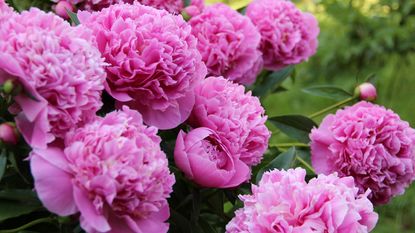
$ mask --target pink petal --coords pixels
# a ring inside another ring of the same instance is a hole
[[[37,192],[40,199],[45,207],[50,211],[62,216],[72,215],[78,211],[74,201],[73,192],[72,179],[71,175],[58,167],[53,165],[41,157],[42,156],[35,155],[32,156],[30,161],[31,171],[35,181],[35,188]],[[56,154],[56,156],[61,156],[63,155]]]

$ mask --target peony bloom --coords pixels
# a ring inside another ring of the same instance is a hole
[[[363,83],[358,86],[355,91],[356,91],[359,96],[359,97],[361,100],[372,101],[376,100],[377,96],[377,94],[376,87],[371,83],[365,82],[367,83]]]
[[[407,122],[401,120],[398,115],[383,107],[363,101],[339,111],[334,115],[328,115],[322,122],[319,128],[313,129],[310,135],[311,141],[311,154],[312,164],[317,173],[329,174],[333,172],[338,172],[340,176],[351,176],[355,178],[355,182],[361,193],[368,189],[372,191],[369,197],[375,204],[385,204],[394,196],[403,194],[405,189],[415,178],[415,130],[411,128]]]
[[[72,27],[61,18],[51,13],[46,13],[34,8],[30,10],[10,16],[0,27],[0,84],[10,79],[14,80],[24,87],[24,91],[14,98],[17,104],[16,120],[17,126],[25,139],[32,147],[41,147],[45,148],[47,143],[53,141],[54,137],[62,138],[67,131],[74,127],[80,126],[94,118],[96,112],[102,106],[101,95],[104,86],[105,76],[104,63],[99,52],[93,45],[94,39],[90,31],[84,28]]]
[[[19,137],[19,135],[16,129],[14,124],[10,122],[5,122],[7,123],[1,123],[0,126],[0,142],[3,142],[7,144],[11,144],[13,145],[17,144]]]
[[[125,107],[120,111],[111,113],[69,133],[65,139],[64,148],[50,147],[46,149],[35,149],[31,155],[31,170],[35,183],[35,188],[41,201],[48,210],[61,216],[71,215],[80,212],[81,227],[87,232],[108,232],[165,233],[168,229],[168,224],[164,222],[169,218],[169,209],[167,201],[175,181],[174,176],[169,172],[167,158],[160,148],[160,138],[156,135],[157,128],[144,126],[140,113]]]
[[[258,186],[252,184],[252,195],[243,195],[239,197],[244,203],[244,207],[236,211],[236,216],[230,221],[226,227],[226,233],[269,233],[274,232],[307,233],[317,232],[356,233],[363,233],[370,232],[375,226],[379,216],[374,212],[372,203],[367,199],[367,194],[357,195],[358,190],[354,185],[352,177],[339,178],[335,173],[327,176],[321,174],[316,178],[311,179],[308,183],[305,181],[306,171],[301,168],[285,170],[275,170],[265,173]]]
[[[191,17],[195,16],[199,14],[203,11],[205,7],[205,3],[204,0],[190,0],[190,2],[189,6],[186,7],[182,10],[185,12]]]
[[[99,11],[112,5],[121,3],[125,3],[132,4],[135,0],[66,0],[70,3],[79,7],[79,9],[91,11]],[[136,1],[140,3],[157,9],[164,10],[168,11],[169,13],[178,14],[184,9],[184,0],[136,0]],[[198,9],[203,9],[199,7],[203,5],[203,0],[191,0],[189,5]],[[58,2],[60,0],[53,0],[54,2]]]
[[[223,76],[232,81],[242,84],[251,84],[255,81],[257,74],[261,71],[263,62],[262,59],[262,53],[257,49],[259,45],[261,36],[248,17],[242,15],[225,4],[219,3],[208,7],[200,14],[190,19],[189,23],[192,27],[192,33],[198,40],[198,48],[207,67],[209,75],[216,76]]]
[[[194,87],[206,74],[206,68],[196,47],[197,40],[191,34],[191,27],[179,16],[175,16],[163,11],[135,3],[134,5],[124,4],[114,5],[99,12],[91,13],[85,12],[79,13],[80,22],[93,29],[97,39],[99,49],[109,65],[107,69],[107,75],[106,90],[118,101],[118,105],[126,104],[139,111],[143,116],[145,123],[163,129],[174,128],[187,119],[194,105]]]
[[[182,170],[189,179],[202,186],[216,188],[225,188],[234,187],[249,179],[250,175],[250,170],[248,166],[237,158],[234,158],[221,141],[220,137],[215,132],[208,128],[201,127],[192,130],[187,134],[182,131],[181,130],[177,138],[174,154],[175,162],[178,168]]]
[[[211,129],[217,133],[221,138],[222,142],[229,150],[232,155],[244,162],[249,166],[255,165],[259,163],[268,145],[268,141],[270,137],[270,133],[265,124],[267,118],[258,98],[251,95],[251,91],[246,93],[244,86],[236,84],[221,77],[209,77],[196,87],[195,92],[196,98],[196,102],[190,118],[189,122],[192,127],[206,127]]]
[[[311,56],[315,54],[318,43],[317,37],[319,32],[318,22],[312,14],[301,12],[292,2],[283,0],[254,0],[247,8],[246,15],[250,18],[261,34],[261,40],[260,49],[263,54],[265,68],[271,70],[278,70],[286,66],[293,64],[297,64],[307,59]]]
[[[15,14],[14,10],[10,7],[9,7],[5,1],[6,0],[0,0],[0,27],[3,20],[7,20],[10,17],[7,17],[11,14]]]

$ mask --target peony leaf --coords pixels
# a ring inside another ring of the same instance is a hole
[[[0,182],[5,172],[7,164],[7,158],[6,154],[4,149],[0,155]]]
[[[66,11],[72,22],[75,26],[80,24],[80,22],[78,18],[77,14],[73,13],[75,12],[69,11],[67,8]]]
[[[7,200],[0,200],[0,222],[5,220],[8,219],[16,217],[33,212],[41,208],[42,208],[42,206],[37,204],[30,204],[22,202],[19,202]]]
[[[312,128],[318,125],[311,119],[301,115],[284,115],[282,116],[278,116],[269,118],[268,121],[270,122],[288,136],[301,142],[306,143],[310,142],[309,135],[310,131],[311,133]]]
[[[262,73],[265,74],[257,79],[259,79],[255,86],[253,90],[253,94],[256,96],[265,96],[269,94],[275,92],[273,91],[278,90],[278,88],[282,83],[285,80],[291,75],[294,69],[294,66],[289,66],[279,71],[270,73],[268,72]]]
[[[274,159],[259,171],[256,177],[256,183],[258,184],[262,177],[265,172],[268,171],[275,169],[286,169],[291,168],[295,161],[296,154],[296,150],[295,147],[290,147],[287,151],[280,154]]]
[[[303,89],[304,92],[313,95],[317,96],[324,97],[336,100],[341,100],[352,97],[353,95],[347,91],[335,86],[327,85],[321,85],[317,86],[314,86]]]

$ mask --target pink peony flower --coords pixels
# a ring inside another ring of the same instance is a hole
[[[105,79],[104,63],[98,50],[93,46],[94,40],[89,30],[76,27],[72,27],[58,16],[32,8],[31,10],[10,16],[0,27],[0,84],[10,79],[15,80],[24,87],[24,91],[14,98],[19,108],[16,119],[17,126],[25,139],[32,147],[40,147],[45,148],[47,143],[53,141],[54,137],[62,138],[67,131],[74,127],[82,125],[95,117],[95,113],[102,106],[101,97]]]
[[[164,10],[168,11],[170,13],[179,14],[184,8],[184,0],[67,0],[70,4],[77,5],[81,10],[94,11],[99,11],[112,5],[122,3],[126,3],[131,4],[135,1],[140,3],[157,9]],[[190,5],[199,8],[203,5],[203,0],[191,0]],[[53,0],[54,2],[58,2],[60,0]]]
[[[0,0],[0,27],[2,22],[2,21],[6,20],[10,17],[7,17],[11,14],[16,14],[12,8],[8,6],[6,2],[4,1],[6,0]]]
[[[55,10],[56,14],[65,19],[69,19],[69,16],[67,11],[69,11],[73,12],[74,10],[74,8],[70,2],[66,0],[61,0],[57,2],[57,3],[54,7],[54,12]]]
[[[98,41],[98,47],[108,64],[106,90],[118,101],[118,105],[126,104],[139,111],[143,116],[145,123],[163,129],[174,128],[187,119],[194,105],[194,87],[206,74],[206,68],[196,47],[197,40],[190,34],[191,28],[181,17],[135,3],[131,5],[126,4],[114,5],[99,12],[91,13],[85,12],[79,13],[80,22],[93,29]]]
[[[286,66],[293,64],[297,64],[307,59],[311,56],[315,54],[318,43],[317,37],[319,32],[318,22],[312,14],[306,13],[302,13],[292,2],[283,0],[256,0],[247,6],[246,15],[250,18],[261,34],[261,40],[260,49],[263,54],[265,68],[271,70],[278,70]]]
[[[270,133],[265,124],[267,118],[258,98],[251,95],[251,91],[246,93],[244,86],[236,84],[221,77],[209,77],[196,87],[195,92],[196,98],[196,102],[189,121],[192,127],[206,127],[211,129],[217,133],[221,138],[222,142],[229,150],[234,157],[238,158],[249,166],[256,165],[261,161],[263,154],[267,148]]]
[[[114,4],[123,3],[132,3],[136,0],[68,0],[66,1],[72,5],[76,5],[79,9],[83,10],[94,11],[99,11],[110,6]],[[60,0],[53,0],[51,1],[58,2],[62,0]]]
[[[167,232],[169,226],[165,222],[169,216],[169,209],[167,201],[175,181],[174,176],[169,172],[167,158],[160,148],[160,138],[156,135],[157,128],[144,126],[140,113],[125,107],[120,111],[111,113],[69,133],[65,139],[64,148],[50,147],[46,149],[35,149],[31,155],[31,169],[35,182],[35,188],[40,199],[48,210],[62,216],[70,215],[80,212],[80,220],[82,228],[88,232],[113,232],[160,233]]]
[[[376,88],[372,83],[366,82],[367,83],[363,83],[358,86],[355,91],[358,93],[359,97],[361,100],[372,101],[376,100],[377,96],[377,93]]]
[[[204,0],[190,0],[190,5],[184,8],[183,11],[185,12],[191,17],[195,16],[199,14],[203,11],[205,7],[205,3]]]
[[[192,27],[192,33],[198,40],[198,48],[207,67],[209,75],[218,76],[223,76],[232,81],[242,84],[251,84],[255,81],[257,74],[261,71],[263,62],[262,59],[262,53],[257,49],[261,38],[259,33],[248,17],[242,15],[225,4],[219,3],[208,7],[200,14],[190,19],[189,23]]]
[[[3,142],[7,144],[11,144],[13,145],[17,144],[19,137],[19,135],[14,124],[10,122],[5,122],[7,123],[1,123],[0,126],[0,142]]]
[[[368,200],[367,195],[369,191],[365,194],[357,195],[358,190],[354,185],[352,177],[339,178],[335,173],[327,176],[321,174],[316,178],[311,179],[308,183],[305,181],[306,171],[301,168],[285,170],[275,170],[265,173],[258,186],[252,184],[252,195],[243,195],[239,197],[244,203],[244,207],[236,211],[236,216],[230,221],[226,227],[226,233],[262,233],[281,232],[300,233],[323,232],[349,233],[356,232],[361,233],[370,232],[375,226],[379,216],[374,212],[372,203]]]
[[[249,179],[250,175],[250,170],[248,166],[237,158],[234,158],[221,141],[220,137],[215,132],[208,128],[201,127],[192,130],[187,134],[182,131],[181,130],[177,138],[174,154],[175,162],[178,168],[184,172],[189,179],[202,186],[216,188],[225,188],[234,187]]]
[[[368,197],[376,204],[385,204],[394,196],[403,194],[405,189],[415,178],[415,130],[411,128],[407,122],[401,120],[398,115],[383,107],[366,102],[359,102],[353,106],[340,110],[334,115],[328,115],[322,122],[319,128],[313,129],[310,135],[311,140],[312,164],[317,173],[329,174],[333,172],[338,172],[340,176],[351,176],[355,178],[356,186],[360,188],[360,193],[364,193],[369,188],[372,192]]]

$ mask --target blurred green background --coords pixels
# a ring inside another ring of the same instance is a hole
[[[346,89],[353,90],[357,82],[362,82],[369,76],[375,76],[378,90],[378,103],[394,110],[415,128],[415,0],[324,0],[318,1],[304,0],[296,2],[299,7],[316,15],[319,20],[321,31],[319,38],[319,46],[318,53],[307,62],[296,67],[296,75],[295,82],[288,80],[284,85],[290,89],[286,92],[275,94],[265,99],[264,103],[270,116],[292,113],[310,114],[335,102],[319,97],[315,97],[302,92],[302,88],[319,84],[332,84]],[[411,186],[403,196],[397,197],[387,206],[375,207],[380,216],[378,224],[373,232],[378,233],[415,233],[415,185]]]
[[[302,9],[313,13],[319,20],[321,31],[319,38],[319,48],[317,54],[306,63],[296,66],[295,81],[289,79],[283,84],[289,91],[274,94],[263,100],[269,116],[298,113],[308,115],[336,102],[324,98],[311,96],[303,92],[302,88],[322,84],[332,84],[352,91],[357,83],[364,81],[369,76],[375,77],[379,97],[377,103],[392,109],[415,128],[415,63],[415,0],[296,0],[295,3]],[[415,183],[404,195],[396,198],[388,205],[375,208],[380,216],[378,224],[373,233],[415,233]],[[249,1],[243,0],[231,0],[226,2],[237,8]],[[285,140],[279,136],[271,138],[273,142]]]

